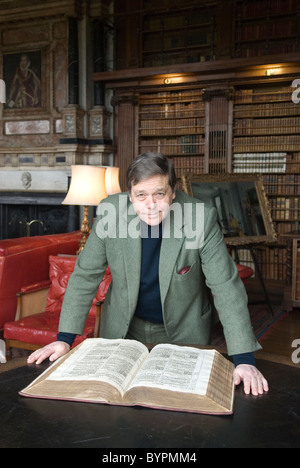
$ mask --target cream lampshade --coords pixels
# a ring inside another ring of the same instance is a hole
[[[81,227],[82,237],[79,243],[80,247],[77,253],[78,255],[83,249],[90,231],[90,228],[88,218],[88,206],[97,206],[101,200],[107,197],[107,194],[105,186],[105,168],[82,165],[72,165],[71,183],[66,197],[61,204],[70,205],[80,205],[84,206],[84,218]]]
[[[106,190],[108,195],[116,194],[121,192],[121,189],[119,183],[119,168],[117,167],[112,167],[108,166],[110,167],[106,167],[105,178],[105,182]]]

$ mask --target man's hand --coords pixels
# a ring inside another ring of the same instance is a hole
[[[70,346],[66,343],[62,341],[57,341],[46,345],[46,346],[35,351],[28,357],[27,362],[30,364],[36,362],[36,364],[39,364],[49,357],[50,362],[54,361],[60,357],[65,354],[70,350]]]
[[[269,389],[267,380],[263,376],[256,367],[250,365],[242,364],[236,367],[233,374],[233,377],[235,385],[239,385],[243,380],[244,386],[244,392],[247,394],[259,395],[264,393],[264,391],[268,391]]]

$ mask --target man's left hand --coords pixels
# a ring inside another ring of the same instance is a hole
[[[243,380],[244,386],[244,390],[245,394],[250,394],[257,395],[265,393],[264,392],[269,390],[268,383],[267,381],[257,368],[253,366],[244,364],[240,364],[234,369],[233,377],[235,385],[239,385]]]

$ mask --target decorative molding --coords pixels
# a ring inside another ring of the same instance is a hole
[[[213,98],[218,97],[225,97],[227,101],[229,101],[233,99],[234,90],[231,88],[227,89],[204,89],[202,93],[202,97],[204,102],[210,102]]]
[[[112,97],[111,102],[112,107],[115,107],[123,104],[127,104],[129,103],[133,105],[131,106],[136,106],[138,103],[138,96],[136,95],[116,95]]]
[[[42,1],[37,3],[30,0],[24,0],[21,2],[4,2],[7,3],[1,6],[0,19],[0,24],[24,21],[31,19],[62,16],[63,15],[81,18],[81,17],[86,6],[86,0],[52,0]]]

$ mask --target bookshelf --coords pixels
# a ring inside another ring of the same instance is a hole
[[[300,307],[300,231],[293,231],[283,236],[286,242],[287,246],[287,257],[286,255],[287,271],[284,292],[284,296],[283,303],[284,307],[289,311],[294,307]]]
[[[291,82],[274,85],[267,84],[241,88],[236,90],[234,98],[233,113],[233,155],[232,168],[234,173],[257,172],[263,175],[264,186],[268,199],[272,217],[280,244],[276,247],[272,246],[256,250],[256,254],[264,279],[284,281],[287,274],[287,253],[284,235],[298,228],[300,217],[300,139],[299,135],[300,121],[300,106],[292,102],[292,93]],[[244,252],[244,261],[249,265],[248,252]]]
[[[300,26],[300,4],[299,0],[245,0],[241,1],[237,0],[236,5],[236,10],[235,57],[248,57],[286,53],[290,53],[299,51]]]
[[[205,136],[206,117],[205,114],[205,103],[203,102],[201,90],[193,89],[195,90],[168,91],[140,94],[139,99],[138,153],[151,152],[160,152],[168,156],[172,161],[178,177],[187,172],[204,172]]]
[[[264,183],[277,233],[280,235],[295,229],[300,219],[300,207],[299,203],[300,191],[300,137],[298,129],[300,128],[300,106],[292,102],[292,91],[291,84],[283,83],[284,84],[250,87],[236,90],[234,99],[233,142],[233,172],[258,172],[264,174]]]
[[[200,62],[214,59],[215,55],[216,41],[216,7],[218,2],[214,1],[206,2],[206,5],[201,5],[189,2],[183,3],[176,8],[176,5],[168,0],[163,0],[159,2],[155,0],[144,0],[143,6],[146,10],[142,19],[142,41],[141,50],[143,67],[149,67],[182,63]]]

